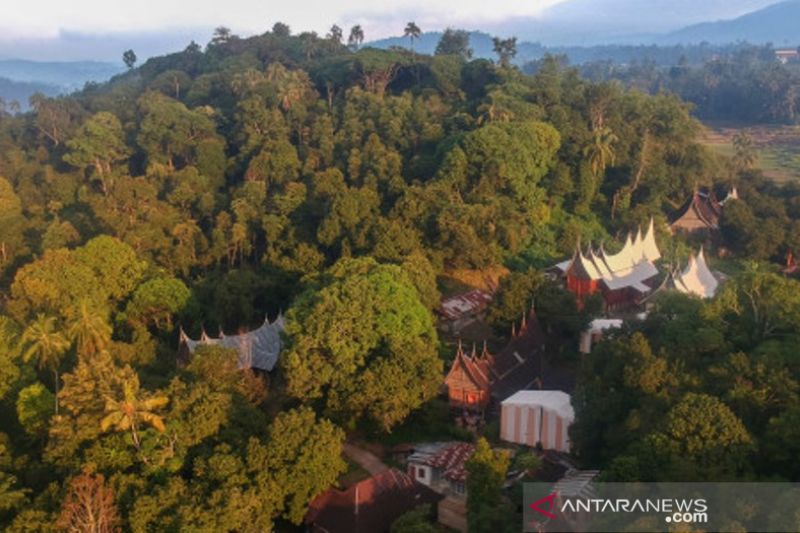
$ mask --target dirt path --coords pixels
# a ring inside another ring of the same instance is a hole
[[[374,475],[385,471],[390,468],[385,464],[375,455],[368,451],[346,442],[343,446],[343,451],[346,456],[353,461],[358,464],[372,475]]]

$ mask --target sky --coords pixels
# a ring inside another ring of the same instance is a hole
[[[515,17],[534,17],[546,8],[565,0],[458,0],[456,11],[452,0],[283,0],[4,0],[0,21],[0,39],[16,41],[30,39],[57,38],[62,32],[95,34],[141,32],[186,28],[207,28],[224,25],[243,35],[262,33],[277,21],[285,22],[298,31],[311,30],[324,34],[334,22],[347,28],[356,23],[363,24],[369,40],[398,34],[407,21],[413,19],[423,29],[442,29],[448,25],[475,26]]]

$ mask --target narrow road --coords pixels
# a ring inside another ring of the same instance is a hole
[[[385,464],[375,455],[368,451],[349,443],[344,443],[343,448],[344,454],[351,460],[359,465],[372,475],[378,474],[389,469],[389,467]]]

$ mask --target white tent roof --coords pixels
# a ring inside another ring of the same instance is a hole
[[[535,407],[542,407],[556,413],[561,417],[569,421],[573,421],[575,417],[570,395],[560,391],[523,390],[518,392],[500,403],[503,406],[509,405]]]
[[[580,251],[570,260],[559,263],[555,266],[562,272],[567,272],[573,265],[575,261],[579,261],[578,265],[586,272],[590,279],[603,281],[610,290],[617,290],[623,288],[630,287],[640,292],[645,293],[651,290],[644,282],[658,275],[658,270],[654,263],[661,255],[655,241],[654,223],[652,218],[646,234],[642,235],[641,228],[637,232],[633,240],[629,234],[621,251],[613,255],[608,254],[601,246],[598,252],[590,248],[586,253]]]
[[[610,329],[620,329],[623,325],[623,319],[595,319],[590,323],[589,327],[589,331],[593,333],[598,333]]]
[[[719,283],[710,270],[705,259],[702,247],[697,256],[691,255],[686,269],[674,276],[674,282],[676,289],[683,293],[696,295],[702,298],[712,298],[716,293]]]
[[[614,255],[611,255],[605,252],[605,250],[601,250],[601,256],[608,266],[610,271],[616,273],[630,268],[642,257],[636,258],[633,253],[633,244],[629,233],[626,239],[625,244],[620,252]]]

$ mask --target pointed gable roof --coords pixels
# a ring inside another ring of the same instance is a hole
[[[680,226],[681,219],[690,219],[694,216],[710,229],[717,229],[722,207],[712,193],[706,193],[696,190],[671,219],[670,226]]]
[[[450,369],[445,379],[445,384],[458,375],[458,370],[463,370],[464,374],[472,381],[476,388],[489,391],[490,381],[489,363],[488,359],[481,359],[486,362],[481,362],[472,357],[468,356],[463,350],[461,341],[459,340],[457,352]]]
[[[592,261],[586,258],[581,250],[576,250],[576,256],[573,260],[566,274],[582,279],[595,280],[602,279],[602,275]]]
[[[629,233],[621,251],[613,255],[608,254],[604,249],[601,249],[601,256],[609,268],[612,273],[623,271],[632,267],[637,262],[634,257],[633,250],[633,242]]]
[[[660,259],[661,255],[655,240],[654,219],[651,217],[647,231],[642,242],[642,253],[645,259],[649,261],[654,262]]]
[[[188,337],[181,328],[180,333],[180,343],[186,347],[191,355],[199,346],[208,345],[217,345],[237,351],[238,357],[237,368],[242,369],[256,368],[267,371],[271,371],[277,363],[282,346],[280,335],[284,328],[284,318],[280,316],[271,324],[266,318],[262,326],[250,332],[227,336],[221,330],[218,338],[209,337],[203,328],[200,340],[194,340]]]
[[[682,272],[674,274],[674,285],[677,290],[686,294],[691,294],[703,298],[712,298],[716,293],[719,283],[712,273],[707,265],[702,247],[696,257],[693,253],[689,259],[687,266]]]

